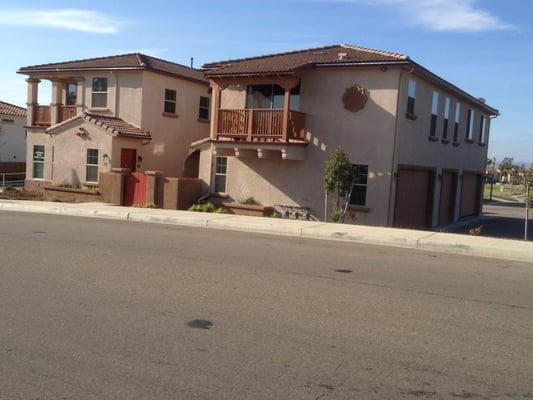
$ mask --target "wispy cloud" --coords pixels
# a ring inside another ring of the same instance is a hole
[[[123,22],[96,11],[77,9],[43,10],[4,10],[0,9],[0,25],[11,26],[41,27],[72,30],[102,34],[112,34],[116,33]]]
[[[330,2],[357,3],[385,7],[389,7],[402,14],[403,18],[412,24],[426,28],[430,30],[437,31],[476,32],[511,29],[514,27],[479,6],[477,0],[317,0],[315,1]]]

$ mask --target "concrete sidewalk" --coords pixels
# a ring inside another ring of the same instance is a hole
[[[533,243],[519,241],[426,231],[338,224],[308,221],[299,221],[270,218],[241,216],[226,214],[215,214],[168,210],[122,207],[100,203],[90,203],[76,204],[36,201],[0,200],[0,211],[13,211],[83,217],[103,218],[150,223],[168,224],[215,229],[242,231],[316,239],[338,240],[357,243],[409,248],[440,252],[528,262],[533,263]]]

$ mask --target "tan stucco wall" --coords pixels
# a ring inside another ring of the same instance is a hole
[[[210,97],[208,86],[193,82],[144,71],[143,76],[142,116],[142,126],[151,132],[153,138],[150,144],[145,147],[145,165],[147,169],[162,171],[166,176],[175,177],[181,177],[185,160],[189,153],[191,143],[209,136],[209,123],[199,121],[198,116],[200,96]],[[162,115],[164,108],[164,99],[165,89],[172,89],[177,91],[176,110],[177,118],[166,117]]]
[[[441,174],[443,169],[457,169],[460,175],[463,171],[484,171],[487,154],[489,135],[485,136],[485,146],[479,146],[479,119],[483,112],[480,108],[404,70],[402,75],[398,124],[398,131],[397,164],[433,167],[437,169],[437,174]],[[407,105],[407,86],[409,78],[416,81],[416,101],[415,110],[416,120],[410,120],[405,117]],[[433,90],[439,92],[439,103],[436,133],[438,140],[434,142],[429,140],[432,100]],[[450,111],[448,129],[448,144],[442,143],[444,118],[444,104],[446,96],[450,98]],[[472,137],[475,143],[465,143],[466,134],[467,111],[470,107],[474,110],[474,125]],[[435,190],[433,219],[432,224],[437,226],[441,184],[440,179],[436,179]],[[453,146],[453,142],[455,118],[455,107],[458,100],[461,104],[461,114],[458,135],[458,146]],[[459,180],[456,205],[459,205],[461,183]],[[459,216],[459,207],[456,207],[456,220]],[[490,120],[487,120],[488,127],[490,131]]]
[[[356,69],[318,69],[305,73],[302,79],[300,109],[307,114],[306,126],[308,142],[305,161],[269,160],[228,158],[227,193],[236,200],[252,196],[263,205],[298,205],[310,207],[314,215],[320,219],[324,218],[324,196],[323,187],[324,165],[327,158],[338,146],[342,146],[355,164],[369,164],[369,175],[367,205],[370,209],[368,213],[357,213],[357,223],[377,225],[387,225],[388,191],[390,186],[397,93],[399,71],[394,69],[383,72],[377,68],[360,68]],[[369,99],[364,109],[354,114],[344,109],[342,97],[346,89],[357,84],[369,89]],[[230,86],[222,93],[222,107],[244,106],[245,91]],[[207,156],[202,156],[202,164],[208,160]],[[206,167],[202,166],[200,171],[205,171]]]
[[[26,123],[26,118],[0,114],[0,162],[24,162],[26,158],[26,130],[24,127]],[[8,122],[3,120],[14,121],[12,122]]]
[[[113,168],[120,167],[120,148],[133,148],[137,150],[137,154],[142,156],[143,150],[140,140],[136,139],[114,137],[109,133],[88,123],[77,121],[64,126],[52,135],[39,131],[29,129],[27,148],[28,159],[27,166],[27,179],[33,179],[33,165],[32,158],[34,145],[45,145],[45,156],[44,181],[51,182],[55,184],[64,184],[81,185],[86,181],[86,169],[87,149],[94,148],[99,150],[99,172],[108,172]],[[81,125],[87,133],[86,137],[76,136]],[[138,170],[143,170],[142,165]]]
[[[182,177],[183,164],[189,152],[190,143],[209,135],[209,123],[198,119],[200,96],[210,97],[208,85],[179,78],[146,71],[99,71],[89,73],[78,73],[74,75],[66,73],[48,73],[44,76],[35,75],[34,78],[47,79],[57,78],[65,80],[65,86],[67,82],[83,78],[82,86],[83,110],[92,113],[119,117],[131,124],[149,131],[152,137],[152,141],[141,146],[139,141],[132,141],[136,144],[127,147],[139,147],[138,153],[143,159],[140,170],[157,170],[163,172],[165,176]],[[107,108],[91,108],[92,96],[92,80],[96,77],[108,77]],[[177,90],[177,102],[176,113],[178,118],[163,117],[165,88]],[[70,154],[63,154],[60,149],[64,146],[55,147],[56,158],[63,160],[54,170],[65,167],[67,171],[59,173],[63,177],[70,176],[73,170],[78,171],[78,166],[69,164],[73,159]],[[45,140],[41,130],[29,129],[29,134],[38,136],[30,141],[32,143]],[[113,159],[120,158],[120,147],[113,147]],[[61,90],[63,103],[66,95],[64,86]],[[112,150],[105,148],[111,154]],[[103,155],[104,148],[100,151]]]

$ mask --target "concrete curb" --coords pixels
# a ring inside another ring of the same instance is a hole
[[[301,221],[220,214],[213,214],[166,210],[122,207],[99,203],[71,204],[35,201],[0,200],[0,211],[21,212],[110,219],[139,222],[165,224],[203,228],[250,232],[316,239],[342,241],[347,242],[425,250],[429,251],[528,262],[533,263],[533,243],[520,241],[445,233],[402,229],[326,223],[311,221]]]

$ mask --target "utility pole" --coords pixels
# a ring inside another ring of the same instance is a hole
[[[494,200],[493,199],[493,190],[495,175],[495,167],[496,159],[495,156],[492,160],[492,174],[490,190],[490,201]]]
[[[525,227],[524,240],[528,241],[528,229],[529,209],[529,183],[526,183],[526,196],[525,200],[526,204],[525,223]]]

